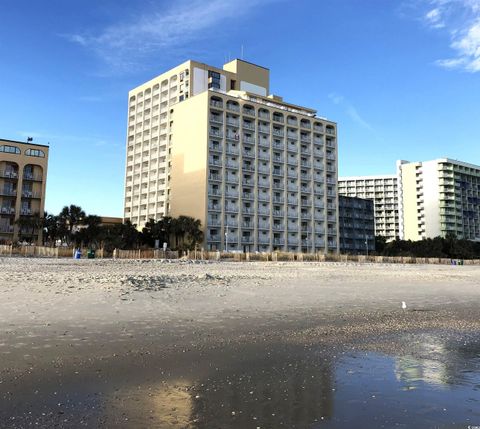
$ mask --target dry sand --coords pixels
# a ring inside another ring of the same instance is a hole
[[[413,335],[436,331],[445,342],[461,337],[477,342],[480,325],[478,307],[480,300],[480,266],[456,266],[319,263],[239,263],[176,261],[49,260],[4,258],[0,260],[0,392],[1,396],[0,427],[156,427],[160,428],[213,427],[313,427],[306,424],[319,418],[315,412],[275,419],[275,407],[256,412],[274,420],[261,423],[254,415],[245,420],[231,406],[222,415],[224,405],[220,387],[205,391],[204,380],[212,380],[215,374],[224,373],[223,382],[248,368],[266,374],[271,362],[278,362],[284,376],[290,372],[306,356],[323,356],[317,369],[322,375],[329,371],[330,356],[350,350],[361,350],[388,353],[423,353],[421,340],[410,341]],[[232,395],[244,398],[254,394],[237,388]],[[324,403],[316,405],[316,411],[330,407]],[[408,305],[405,311],[400,307],[403,300]],[[224,400],[228,403],[236,403],[234,398]],[[289,367],[284,356],[291,358]],[[322,397],[317,391],[312,397]],[[225,423],[226,414],[232,419]]]

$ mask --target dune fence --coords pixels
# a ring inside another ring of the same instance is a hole
[[[280,252],[228,252],[197,250],[183,252],[158,249],[138,249],[126,250],[116,249],[111,252],[107,252],[103,249],[96,249],[94,258],[110,258],[123,260],[156,259],[162,259],[175,260],[173,259],[208,261],[252,262],[256,261],[291,262],[306,262],[371,263],[400,264],[432,264],[455,265],[480,265],[480,259],[420,258],[422,257],[399,256],[391,257],[385,256],[340,254]],[[0,245],[0,257],[10,256],[27,257],[62,258],[73,258],[76,248],[66,247],[24,246]],[[89,248],[80,248],[82,260],[88,257]]]

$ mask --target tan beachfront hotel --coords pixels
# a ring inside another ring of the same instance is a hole
[[[189,215],[201,220],[204,231],[206,249],[261,251],[276,250],[338,252],[337,137],[336,124],[316,115],[315,110],[284,102],[281,97],[270,95],[269,69],[238,59],[225,64],[222,69],[189,60],[129,92],[127,150],[124,217],[141,228],[149,218],[158,219],[164,216]]]
[[[22,218],[30,218],[38,214],[43,217],[44,210],[46,182],[49,150],[48,146],[11,140],[0,139],[0,243],[11,243],[24,238],[30,241],[41,243],[42,239],[42,228],[22,230],[17,221]]]

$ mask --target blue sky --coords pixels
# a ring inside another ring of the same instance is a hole
[[[220,66],[229,58],[239,57],[243,44],[244,59],[271,68],[271,92],[291,102],[318,109],[319,116],[324,116],[339,123],[339,170],[341,175],[394,173],[396,159],[425,160],[447,156],[480,165],[480,0],[296,0],[205,0],[201,1],[121,0],[2,0],[0,42],[0,94],[0,138],[24,140],[31,135],[36,143],[51,144],[46,209],[57,213],[65,204],[78,203],[89,213],[122,216],[127,97],[129,89],[190,58]]]

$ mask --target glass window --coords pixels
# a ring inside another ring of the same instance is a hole
[[[15,146],[5,145],[0,145],[0,152],[18,154],[22,153],[21,152],[19,148]]]

